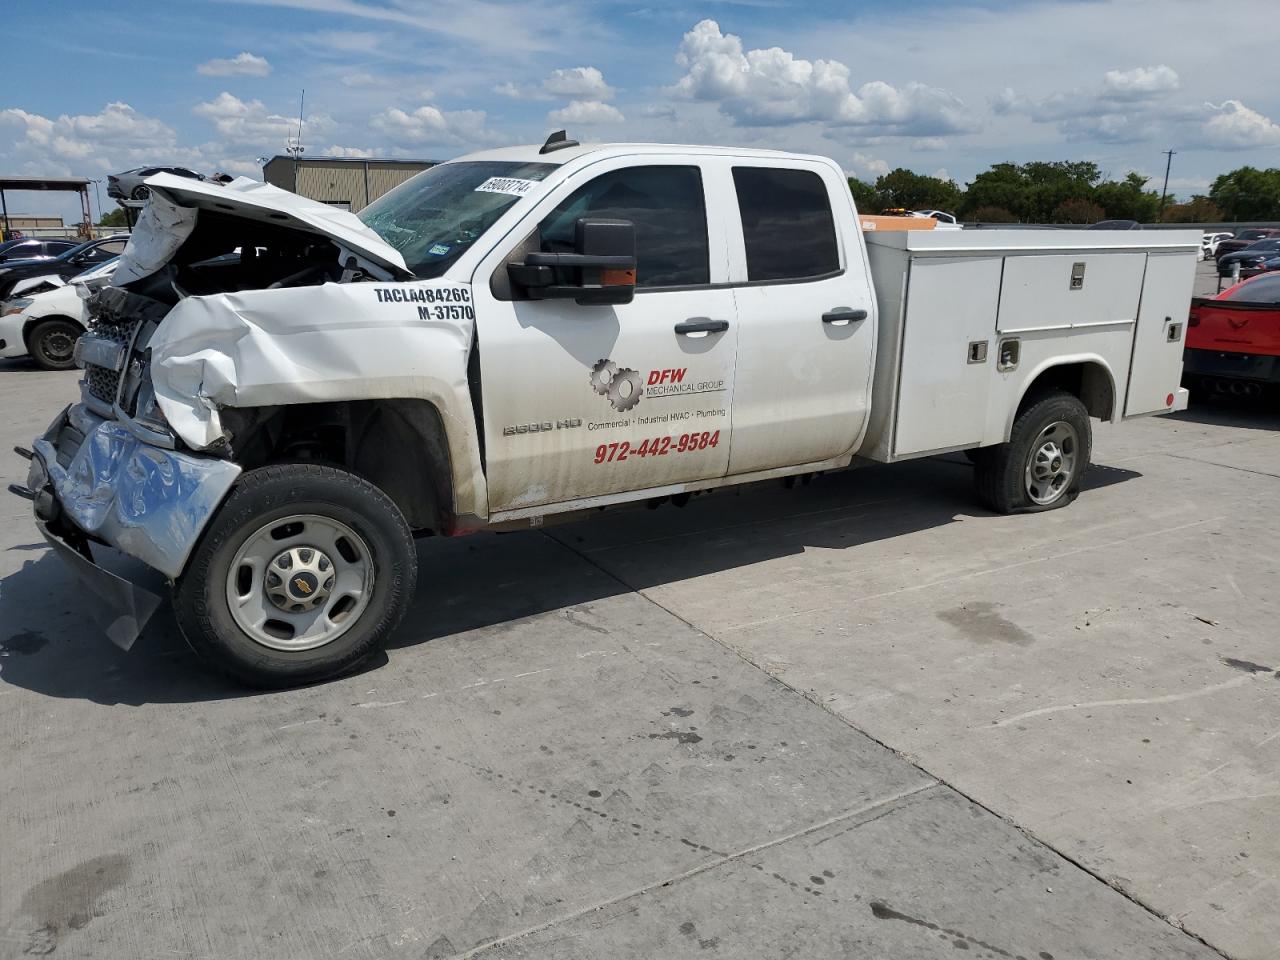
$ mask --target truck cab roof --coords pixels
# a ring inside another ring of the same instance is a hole
[[[613,142],[609,143],[587,143],[561,147],[542,154],[543,144],[530,144],[480,151],[459,157],[449,162],[483,161],[532,162],[561,165],[588,155],[595,155],[599,158],[620,156],[664,155],[673,153],[706,156],[725,156],[782,160],[800,160],[833,163],[826,157],[763,149],[699,145],[632,142]]]

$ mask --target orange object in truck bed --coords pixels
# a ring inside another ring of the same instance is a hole
[[[905,216],[894,216],[864,215],[860,214],[858,218],[862,231],[878,230],[882,231],[933,230],[938,222],[932,218]]]

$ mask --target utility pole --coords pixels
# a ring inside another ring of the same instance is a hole
[[[1176,153],[1171,149],[1164,152],[1167,158],[1166,169],[1157,219],[1157,222],[1162,222],[1163,213],[1167,195],[1168,183],[1172,158]]]

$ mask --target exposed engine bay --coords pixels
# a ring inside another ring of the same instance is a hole
[[[403,260],[351,214],[322,207],[265,184],[243,179],[227,186],[178,184],[171,190],[158,181],[110,286],[87,292],[89,329],[76,350],[85,371],[84,403],[98,416],[123,420],[148,441],[171,447],[184,445],[228,456],[230,437],[207,429],[197,436],[169,429],[152,377],[157,331],[170,314],[202,313],[183,306],[201,304],[206,311],[219,296],[404,278]],[[185,399],[194,401],[202,391],[203,377]],[[160,390],[160,397],[177,397],[183,390]],[[181,332],[188,346],[194,331]],[[344,245],[345,234],[358,242]]]

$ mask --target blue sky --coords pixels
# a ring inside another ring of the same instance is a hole
[[[1182,196],[1205,190],[1215,174],[1245,164],[1280,167],[1280,88],[1274,82],[1275,0],[1235,0],[1228,5],[1182,0],[1044,0],[1040,2],[947,3],[927,0],[787,3],[770,0],[639,0],[643,4],[565,0],[177,0],[169,2],[8,0],[3,10],[10,43],[0,107],[0,171],[95,176],[145,163],[171,162],[258,176],[257,157],[280,153],[296,125],[299,92],[307,89],[303,143],[310,154],[415,156],[443,159],[490,145],[538,140],[562,125],[580,139],[727,143],[822,152],[865,180],[898,165],[964,182],[993,162],[1088,158],[1117,178],[1133,169],[1157,179],[1163,174],[1163,149],[1175,148],[1172,190]],[[25,212],[68,209],[51,198],[27,195],[10,201]]]

